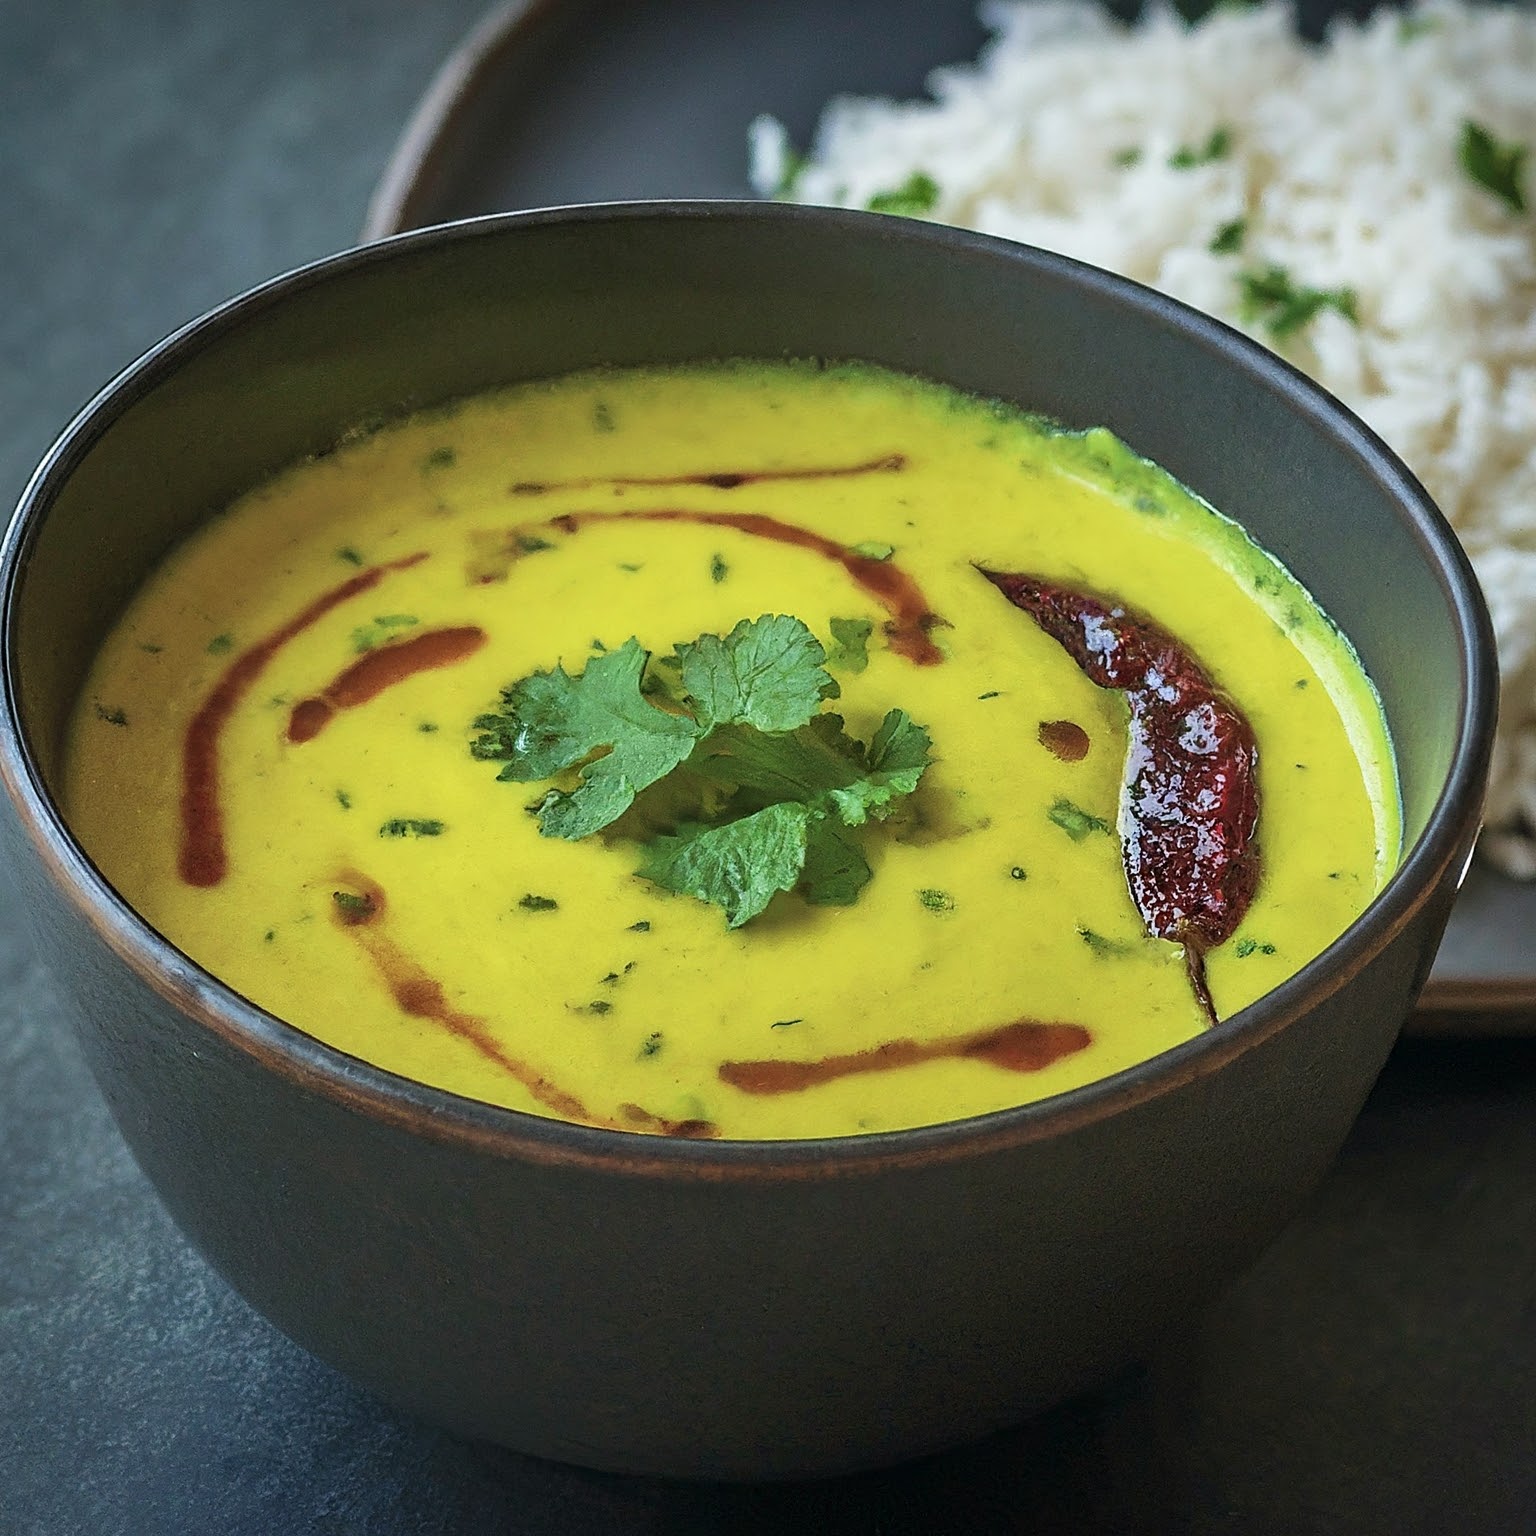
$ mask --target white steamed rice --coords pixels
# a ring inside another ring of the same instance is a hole
[[[1409,13],[1381,12],[1365,23],[1337,22],[1321,47],[1298,41],[1289,7],[1272,0],[1251,9],[1220,8],[1192,28],[1164,9],[1127,28],[1084,0],[985,0],[980,15],[995,35],[976,64],[935,70],[925,102],[838,99],[829,104],[790,194],[798,201],[861,207],[921,172],[938,186],[932,217],[1070,254],[1160,288],[1269,342],[1354,408],[1406,459],[1456,528],[1474,563],[1492,612],[1502,669],[1501,720],[1482,849],[1510,875],[1536,877],[1536,165],[1519,167],[1532,211],[1518,212],[1466,173],[1458,153],[1465,122],[1473,121],[1505,145],[1536,146],[1536,11],[1431,0]],[[1330,305],[1278,344],[1259,322],[1245,323],[1238,273],[1276,265],[1310,288],[1352,291],[1358,324]],[[766,117],[752,125],[753,184],[766,196],[781,186],[790,162],[783,127]],[[1181,150],[1201,150],[1223,129],[1230,144],[1205,164],[1170,166]],[[1220,255],[1209,248],[1219,228],[1242,219],[1241,249]]]

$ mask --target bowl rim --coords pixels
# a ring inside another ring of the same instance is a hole
[[[349,1110],[430,1139],[453,1142],[502,1158],[707,1181],[808,1179],[954,1160],[1061,1135],[1210,1075],[1300,1019],[1371,962],[1419,912],[1456,860],[1470,861],[1496,713],[1497,671],[1491,622],[1469,560],[1444,517],[1411,472],[1363,421],[1284,359],[1225,324],[1153,289],[1063,255],[951,226],[864,212],[751,201],[667,199],[559,206],[452,221],[342,250],[269,278],[179,327],[119,372],[74,416],[31,475],[0,539],[0,779],[25,836],[60,896],[135,975],[182,1013],[263,1067]],[[891,1131],[798,1139],[692,1140],[592,1127],[468,1098],[398,1074],[325,1044],[251,1002],[184,955],[121,898],[76,841],[46,784],[20,720],[17,636],[19,594],[31,548],[60,487],[111,425],[207,344],[300,292],[367,268],[456,242],[517,237],[519,230],[648,221],[805,225],[868,241],[945,247],[949,259],[1006,264],[1071,284],[1186,336],[1220,364],[1256,376],[1315,432],[1350,454],[1393,501],[1445,595],[1459,634],[1460,721],[1448,772],[1421,834],[1372,903],[1340,937],[1286,981],[1212,1030],[1109,1076],[1038,1101],[955,1120]]]

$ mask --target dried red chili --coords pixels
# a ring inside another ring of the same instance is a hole
[[[1126,694],[1130,715],[1120,832],[1129,891],[1150,933],[1183,945],[1191,985],[1209,1022],[1217,1022],[1205,975],[1205,952],[1232,937],[1251,901],[1259,879],[1257,744],[1244,714],[1213,683],[1195,658],[1158,623],[1115,602],[1020,573],[1000,573],[982,569],[980,573],[1062,645],[1091,682]]]

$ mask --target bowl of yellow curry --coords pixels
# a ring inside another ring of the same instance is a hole
[[[899,218],[768,205],[656,204],[522,213],[403,236],[287,274],[186,327],[122,375],[69,428],[24,495],[3,544],[4,772],[11,862],[101,1088],[137,1158],[189,1238],[252,1304],[304,1346],[405,1408],[470,1436],[605,1469],[730,1478],[808,1476],[881,1464],[987,1433],[1101,1381],[1253,1258],[1326,1171],[1425,977],[1474,838],[1495,704],[1490,628],[1464,557],[1422,489],[1359,422],[1271,354],[1167,299],[1060,257]]]

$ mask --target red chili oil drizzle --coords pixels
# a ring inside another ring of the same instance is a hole
[[[328,725],[338,711],[366,704],[385,690],[423,672],[457,663],[481,649],[488,636],[475,625],[429,631],[370,650],[346,668],[319,694],[303,699],[292,708],[286,734],[288,742],[300,745],[313,739]]]
[[[632,1103],[623,1103],[619,1109],[627,1128],[648,1131],[681,1139],[713,1139],[719,1136],[719,1127],[713,1122],[703,1119],[669,1120]]]
[[[726,1061],[717,1070],[722,1081],[752,1095],[771,1095],[797,1092],[846,1076],[898,1069],[941,1058],[974,1059],[1015,1072],[1037,1072],[1091,1044],[1091,1033],[1081,1025],[1018,1020],[1001,1026],[932,1042],[900,1037],[854,1053],[831,1055],[815,1060],[774,1060]]]
[[[513,484],[509,489],[513,495],[530,496],[575,489],[588,489],[603,485],[631,487],[659,487],[681,485],[697,485],[722,490],[733,490],[745,485],[769,481],[793,481],[857,476],[876,473],[899,472],[907,468],[906,454],[894,453],[854,465],[749,471],[705,472],[663,476],[596,476],[575,478],[552,482],[524,481]]]
[[[1068,762],[1082,761],[1090,749],[1090,739],[1086,731],[1076,722],[1065,719],[1039,722],[1038,739],[1043,746],[1061,761]]]
[[[876,559],[807,528],[764,514],[668,508],[629,511],[585,510],[559,514],[541,525],[572,536],[587,524],[618,521],[685,522],[730,528],[742,533],[809,550],[841,565],[853,581],[883,606],[891,618],[883,627],[891,649],[918,666],[936,665],[945,659],[928,632],[946,622],[931,610],[915,579],[890,560]],[[519,529],[508,536],[508,551],[516,558]],[[499,578],[488,575],[477,578],[485,583]]]
[[[1183,945],[1192,989],[1210,1025],[1218,1022],[1205,977],[1204,953],[1231,937],[1248,909],[1259,880],[1257,746],[1252,728],[1234,703],[1216,687],[1195,658],[1157,622],[1120,604],[1024,574],[980,572],[1064,648],[1091,682],[1125,693],[1131,712],[1124,785],[1123,859],[1131,894],[1150,933]]]
[[[622,1107],[622,1120],[592,1114],[581,1100],[505,1049],[483,1018],[451,1007],[445,988],[378,927],[388,905],[384,890],[374,881],[351,870],[338,878],[344,900],[332,900],[334,920],[355,937],[378,971],[399,1008],[410,1017],[429,1019],[475,1049],[480,1055],[523,1085],[537,1102],[561,1118],[606,1129],[637,1130],[692,1139],[717,1137],[719,1128],[704,1120],[671,1121],[629,1103]]]
[[[340,605],[376,587],[388,573],[412,567],[428,557],[424,551],[362,571],[317,598],[290,621],[239,654],[226,669],[189,723],[183,740],[179,876],[188,884],[201,887],[217,885],[228,872],[219,779],[219,748],[223,730],[243,698],[282,647]]]

